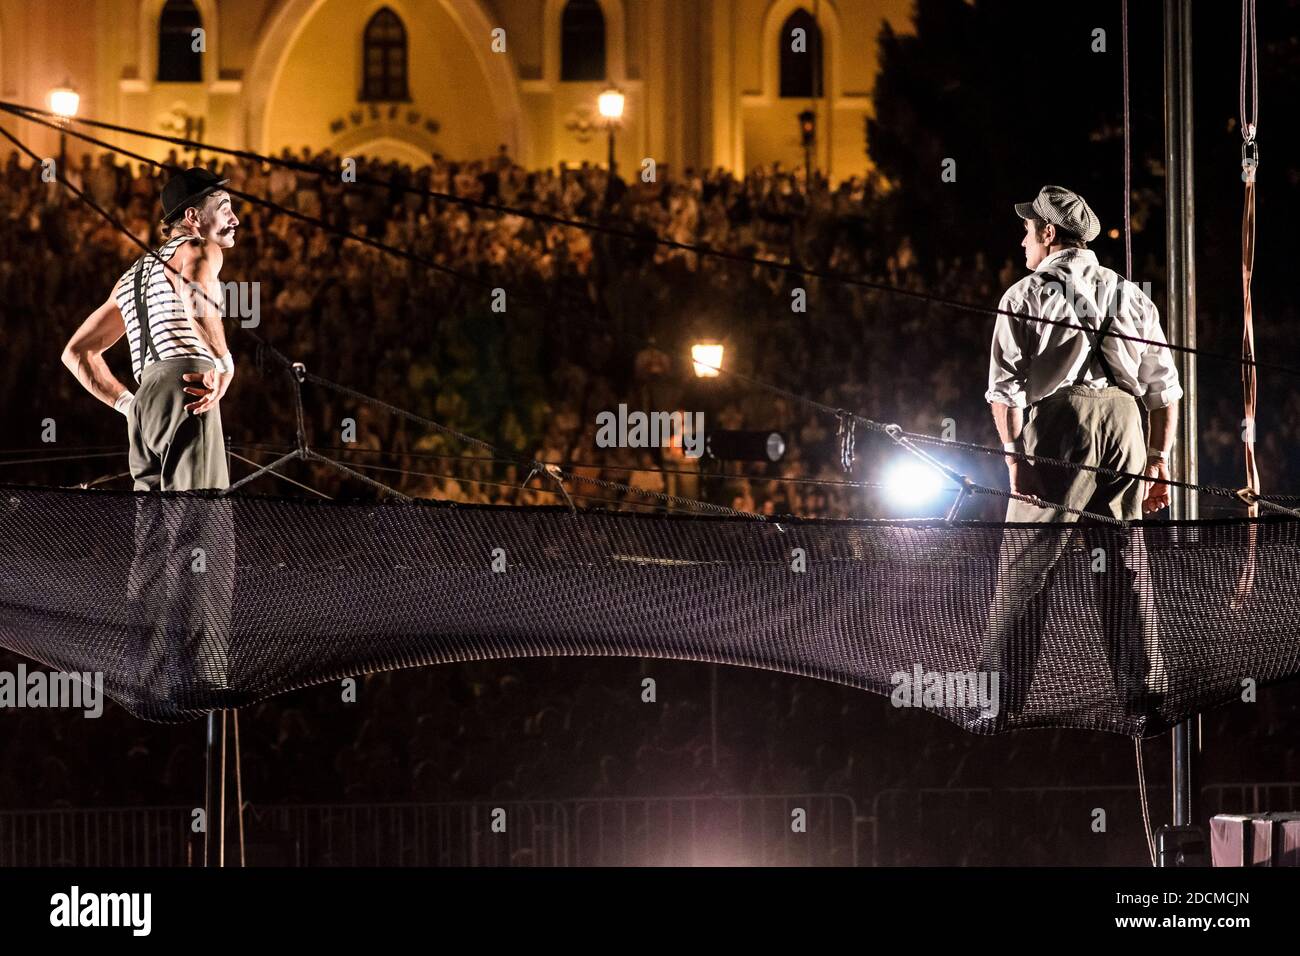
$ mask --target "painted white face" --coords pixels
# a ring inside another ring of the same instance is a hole
[[[236,228],[240,223],[233,210],[230,196],[225,190],[217,190],[208,197],[197,216],[197,234],[205,240],[214,242],[224,249],[232,248],[235,242]]]

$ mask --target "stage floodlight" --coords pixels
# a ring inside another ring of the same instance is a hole
[[[944,475],[931,466],[915,459],[897,461],[888,471],[885,479],[886,491],[889,500],[896,505],[912,508],[922,508],[932,504],[948,483]]]

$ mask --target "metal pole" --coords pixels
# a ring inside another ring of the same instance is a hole
[[[718,764],[718,743],[717,734],[718,726],[717,722],[718,714],[718,664],[711,664],[711,758],[712,768],[716,771]]]
[[[609,123],[608,142],[608,174],[607,187],[605,197],[605,203],[607,207],[612,200],[614,191],[615,161],[615,125],[612,119]]]
[[[1165,145],[1168,303],[1166,319],[1170,342],[1192,347],[1196,346],[1195,295],[1192,82],[1192,0],[1164,0]],[[1175,826],[1191,825],[1195,815],[1196,759],[1199,749],[1200,715],[1175,727],[1172,732],[1173,822]],[[1179,351],[1176,360],[1184,393],[1173,456],[1173,477],[1188,482],[1198,482],[1197,444],[1197,388],[1195,355]],[[1193,489],[1173,488],[1171,495],[1171,511],[1174,518],[1195,519],[1199,514],[1197,494]]]
[[[216,710],[208,712],[206,730],[203,867],[224,866],[225,832],[225,785],[227,744],[225,711]]]

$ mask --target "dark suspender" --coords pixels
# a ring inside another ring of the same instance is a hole
[[[1075,381],[1080,384],[1082,379],[1092,367],[1094,360],[1099,361],[1102,367],[1104,376],[1110,385],[1118,385],[1119,381],[1112,367],[1101,350],[1102,343],[1114,320],[1114,314],[1107,316],[1098,331],[1097,336],[1092,342],[1090,350],[1078,376]]]
[[[153,255],[149,253],[141,258],[136,268],[134,282],[136,319],[140,327],[140,366],[142,375],[145,367],[146,348],[155,362],[161,361],[151,336],[150,325],[143,279],[146,261]]]

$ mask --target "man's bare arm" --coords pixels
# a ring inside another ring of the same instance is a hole
[[[219,249],[214,252],[205,244],[181,269],[182,287],[181,299],[192,328],[204,346],[217,358],[225,356],[228,350],[224,332],[222,308],[224,301],[224,295],[217,277],[221,265]]]
[[[233,361],[229,355],[222,323],[223,317],[224,296],[217,277],[222,263],[222,252],[214,243],[202,243],[198,252],[181,269],[183,304],[192,328],[213,356],[228,364],[206,372],[183,373],[182,379],[189,384],[183,388],[184,393],[198,397],[184,407],[192,414],[201,414],[214,407],[227,392],[233,379]]]
[[[1149,458],[1143,471],[1146,477],[1161,480],[1143,482],[1143,514],[1150,514],[1169,505],[1171,500],[1170,487],[1166,482],[1170,477],[1169,463],[1165,460]],[[1149,427],[1148,450],[1169,452],[1172,448],[1178,421],[1178,401],[1174,400],[1165,406],[1149,410]]]
[[[87,391],[109,406],[113,406],[127,388],[112,374],[103,358],[103,353],[127,333],[125,323],[114,297],[110,297],[81,324],[64,348],[61,358],[63,363]]]
[[[1023,426],[1023,409],[1015,406],[995,402],[990,404],[995,424],[1001,442],[1005,444],[1019,439]]]
[[[1019,407],[997,402],[990,402],[996,429],[1003,445],[1021,439],[1025,411]],[[1009,487],[1012,493],[1021,494],[1027,491],[1021,484],[1022,476],[1021,469],[1031,467],[1031,462],[1008,455],[1004,459],[1008,467],[1009,479]]]
[[[1165,406],[1150,410],[1149,415],[1149,426],[1148,449],[1167,452],[1171,451],[1178,422],[1178,401],[1176,400]]]

